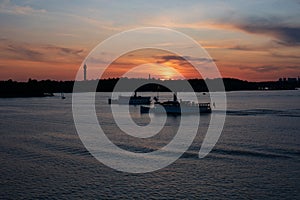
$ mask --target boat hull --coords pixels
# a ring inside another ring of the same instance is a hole
[[[168,106],[156,105],[152,107],[148,106],[141,106],[140,110],[142,114],[143,113],[150,113],[148,112],[157,113],[163,113],[180,115],[183,114],[204,114],[211,113],[212,111],[210,106]]]
[[[151,97],[145,97],[139,96],[135,97],[119,96],[119,98],[117,99],[109,99],[108,102],[109,104],[113,104],[130,105],[149,105],[151,102]]]

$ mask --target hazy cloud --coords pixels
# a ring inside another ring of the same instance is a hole
[[[24,60],[30,60],[39,61],[43,59],[43,54],[35,50],[33,50],[27,47],[22,45],[10,44],[9,44],[6,49],[4,49],[4,51],[6,50],[9,51],[16,56],[16,58]]]
[[[280,58],[289,58],[296,59],[300,59],[300,55],[286,54],[280,53],[276,53],[272,52],[271,54],[273,57]]]
[[[13,4],[10,0],[5,0],[0,3],[0,13],[14,14],[19,15],[35,14],[40,13],[46,13],[46,10],[44,9],[35,9],[27,5],[28,6],[22,6]]]
[[[272,72],[281,70],[286,69],[295,70],[300,69],[300,66],[275,66],[269,65],[271,66],[253,66],[255,67],[245,66],[239,68],[242,70],[246,70],[255,72],[264,73]]]
[[[199,58],[187,56],[168,55],[165,55],[161,56],[154,56],[155,59],[158,59],[157,63],[162,63],[170,61],[178,61],[182,62],[181,61],[185,62],[189,60],[191,61],[202,62],[206,62],[208,63],[216,61],[216,60],[208,58]]]
[[[84,52],[84,49],[76,49],[63,47],[48,45],[50,46],[45,46],[46,49],[55,50],[62,54],[66,54],[79,55]]]
[[[31,44],[6,40],[2,40],[2,42],[0,45],[0,58],[5,59],[25,60],[29,61],[50,62],[61,62],[63,61],[68,62],[72,62],[82,60],[85,52],[85,50],[80,48],[79,49],[75,48],[62,47],[53,45]]]
[[[245,24],[236,26],[238,27],[238,28],[250,33],[259,34],[264,34],[272,36],[277,39],[279,44],[288,45],[299,45],[300,43],[300,27],[290,27],[283,25],[277,24],[279,25],[265,24],[254,23],[252,24]]]

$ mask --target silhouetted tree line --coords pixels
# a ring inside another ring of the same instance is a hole
[[[12,80],[0,81],[0,97],[37,97],[50,96],[54,93],[69,93],[73,92],[74,81],[63,81],[43,80],[39,81],[30,79],[26,82],[17,82]],[[224,78],[223,80],[226,91],[249,90],[292,90],[300,87],[299,82],[282,82],[278,81],[268,82],[251,82],[230,78]],[[152,83],[148,84],[149,79],[136,79],[122,78],[122,83],[119,88],[119,91],[129,91],[128,85],[144,85],[136,90],[139,91],[157,91],[164,92],[170,90],[162,85],[170,85],[177,89],[177,91],[181,91],[192,92],[183,87],[185,80],[163,80],[151,79]],[[76,82],[77,90],[74,92],[92,92],[96,90],[98,92],[110,92],[114,90],[114,88],[120,79],[118,78],[110,78],[108,79],[81,81]],[[205,81],[202,79],[190,79],[188,81],[194,91],[201,92],[207,92],[208,90],[207,82],[210,87],[208,91],[219,91],[224,89],[219,87],[217,83],[222,79],[206,79]]]

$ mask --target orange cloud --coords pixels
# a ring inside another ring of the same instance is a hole
[[[82,48],[69,48],[51,45],[35,44],[23,43],[19,42],[15,42],[7,40],[2,40],[0,47],[1,52],[0,54],[1,62],[0,66],[1,72],[0,79],[3,80],[10,78],[16,80],[27,80],[28,78],[47,79],[69,79],[71,80],[75,78],[76,72],[80,65],[86,53],[86,50]]]
[[[198,72],[185,58],[161,50],[147,49],[145,50],[140,50],[128,53],[120,57],[111,64],[106,70],[102,77],[103,78],[116,77],[120,77],[128,71],[140,65],[148,64],[151,65],[152,69],[150,72],[144,72],[143,78],[148,77],[148,74],[150,73],[152,77],[164,79],[175,79],[179,77],[168,69],[161,70],[164,68],[160,65],[164,65],[170,67],[171,67],[183,76],[187,78],[199,78],[201,77]],[[207,60],[199,58],[193,58],[198,60],[200,62],[212,62]],[[141,76],[140,72],[137,76]],[[93,78],[99,78],[98,76]]]

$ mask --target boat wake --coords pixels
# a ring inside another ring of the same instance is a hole
[[[284,117],[300,117],[300,109],[282,110],[263,109],[250,109],[248,110],[227,110],[226,113],[227,115],[240,116],[251,116],[268,115]],[[215,113],[221,112],[216,110],[214,112]]]

